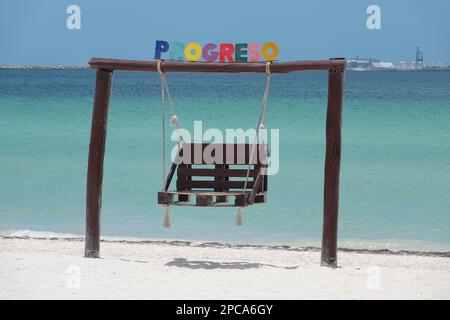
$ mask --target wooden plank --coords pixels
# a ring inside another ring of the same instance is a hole
[[[220,164],[216,164],[215,167],[214,171],[217,172],[218,170],[225,171],[225,169],[227,166],[228,165]],[[216,196],[216,202],[227,202],[228,198],[227,196]],[[228,181],[228,177],[223,176],[217,176],[217,175],[214,177],[215,181]],[[223,187],[221,188],[215,188],[214,190],[215,192],[224,191],[225,188]]]
[[[225,202],[213,202],[213,203],[207,206],[203,206],[206,207],[217,207],[226,208],[231,207],[235,207],[237,206],[233,203]],[[184,202],[178,202],[176,201],[171,204],[171,205],[175,206],[192,207],[197,207],[197,205],[196,203]]]
[[[211,206],[213,203],[213,196],[207,195],[196,195],[196,205],[199,206]]]
[[[188,190],[187,183],[191,178],[192,177],[184,176],[180,177],[178,174],[178,171],[182,169],[190,169],[192,165],[184,164],[179,164],[178,166],[177,175],[177,179],[176,186],[177,190]],[[178,201],[183,201],[187,202],[191,201],[191,200],[190,196],[181,194],[178,197]]]
[[[338,220],[339,198],[339,183],[341,155],[341,136],[343,95],[344,85],[344,72],[337,70],[329,71],[328,98],[328,103],[326,123],[326,153],[325,164],[324,187],[324,199],[323,230],[321,260],[321,265],[336,268],[337,266],[337,236]]]
[[[181,202],[190,202],[191,200],[191,196],[189,195],[183,194],[179,194],[178,197],[178,201]]]
[[[246,177],[247,173],[247,169],[212,169],[194,168],[190,169],[186,168],[179,168],[178,171],[178,176],[201,177]],[[250,177],[255,177],[259,171],[252,169],[249,174]]]
[[[230,63],[206,62],[170,61],[164,61],[160,68],[165,72],[203,72],[226,73],[254,72],[259,73],[266,73],[266,62]],[[346,65],[346,61],[342,59],[334,59],[332,60],[303,61],[273,62],[270,67],[271,73],[286,73],[298,71],[315,70],[344,70]],[[92,58],[89,64],[92,69],[97,69],[131,71],[136,71],[157,72],[157,61],[122,60],[116,59],[96,58]]]
[[[193,189],[200,188],[210,189],[208,188],[215,189],[221,189],[225,188],[234,189],[243,189],[245,181],[199,181],[195,180],[189,181],[185,181],[179,180],[181,181],[177,181],[177,190]],[[248,180],[247,187],[249,189],[253,188],[253,181]]]
[[[254,203],[263,203],[267,202],[267,192],[263,192],[265,193],[258,194],[255,196]]]
[[[111,71],[98,70],[96,77],[96,85],[91,127],[87,176],[86,207],[85,257],[98,258],[100,254],[100,219],[102,199],[103,166],[107,128],[108,113],[113,75]]]
[[[228,202],[228,196],[218,196],[220,195],[216,196],[216,201],[214,202],[219,203],[224,203]]]
[[[201,195],[222,196],[234,196],[239,195],[243,193],[242,191],[226,191],[216,192],[209,190],[190,190],[188,191],[164,191],[164,193],[172,194],[177,195],[187,195],[191,196],[192,195],[196,195],[200,194]],[[250,191],[246,191],[246,193],[250,194]]]
[[[249,194],[247,193],[243,194],[241,193],[235,197],[235,206],[244,207],[244,206],[248,206],[248,198]]]
[[[172,204],[174,201],[174,194],[165,192],[164,191],[162,192],[158,192],[158,204]]]
[[[216,198],[218,202],[220,202],[219,198],[220,199],[224,200],[221,202],[228,202],[228,197],[225,196],[221,198],[219,197]],[[224,165],[224,169],[227,170],[229,170],[230,166],[228,165]],[[225,176],[224,177],[224,181],[229,181],[229,177]],[[229,188],[224,187],[223,191],[229,191]]]
[[[185,143],[179,153],[181,163],[186,164],[195,164],[199,165],[204,164],[223,164],[234,165],[257,164],[267,164],[267,144],[257,144],[255,147],[255,151],[253,155],[253,159],[249,159],[254,144],[210,144],[206,143],[200,144],[195,144]]]

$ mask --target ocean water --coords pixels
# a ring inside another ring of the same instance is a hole
[[[180,239],[237,243],[287,244],[291,245],[320,244],[322,228],[323,174],[325,147],[325,124],[327,93],[327,73],[311,72],[273,76],[267,123],[268,127],[280,129],[280,169],[278,174],[269,178],[269,203],[250,207],[244,213],[244,226],[235,227],[235,209],[171,207],[172,229],[162,229],[162,211],[155,201],[162,180],[161,149],[160,85],[157,73],[115,73],[110,110],[105,162],[102,216],[102,235]],[[343,139],[339,228],[340,245],[370,247],[397,247],[450,250],[450,72],[377,72],[369,73],[347,72],[343,120]],[[77,234],[84,234],[86,169],[95,76],[93,71],[61,71],[1,70],[0,75],[0,230],[27,230]],[[178,116],[183,126],[190,129],[194,120],[203,120],[203,128],[252,128],[256,125],[264,84],[264,75],[169,74],[168,78]]]

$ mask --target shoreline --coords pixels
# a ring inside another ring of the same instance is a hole
[[[200,248],[219,248],[242,249],[282,250],[300,252],[321,252],[321,247],[310,247],[283,245],[268,245],[246,244],[235,244],[216,242],[207,242],[183,240],[151,239],[140,239],[133,240],[133,238],[114,239],[111,237],[107,237],[100,240],[101,243],[114,243],[127,244],[148,245],[163,245],[189,247]],[[398,250],[396,251],[388,249],[356,249],[352,248],[338,247],[337,251],[340,252],[363,254],[386,255],[411,256],[431,257],[450,258],[450,251],[426,251]],[[51,241],[84,242],[84,237],[68,238],[62,238],[54,237],[44,238],[24,236],[0,236],[0,240],[26,240]]]
[[[218,241],[198,240],[155,238],[124,236],[101,236],[101,243],[113,243],[144,244],[167,245],[194,247],[231,248],[237,249],[242,248],[297,251],[321,251],[320,243],[312,244],[310,240],[296,245],[291,244],[257,243],[235,243]],[[450,258],[450,249],[436,250],[427,250],[405,249],[405,245],[397,244],[397,249],[382,247],[377,247],[372,241],[349,240],[344,241],[338,241],[338,252],[343,252],[363,254],[409,255],[412,256],[421,256]],[[20,230],[4,230],[0,232],[0,239],[47,240],[53,241],[57,240],[74,241],[84,242],[84,235],[58,233],[42,231]],[[442,248],[447,246],[442,244]],[[344,244],[340,246],[340,242]]]

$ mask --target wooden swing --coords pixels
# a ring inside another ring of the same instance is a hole
[[[158,194],[158,204],[162,204],[164,211],[164,227],[170,227],[169,214],[169,206],[230,207],[238,207],[236,219],[237,226],[242,224],[242,214],[245,207],[258,203],[266,203],[268,187],[267,170],[269,154],[267,145],[260,136],[260,130],[265,129],[264,125],[269,95],[271,74],[269,61],[266,65],[266,82],[262,105],[258,121],[256,138],[254,144],[223,144],[185,143],[179,131],[180,127],[172,102],[165,73],[161,69],[162,60],[158,60],[157,69],[160,75],[162,92],[163,168],[163,189]],[[166,156],[165,101],[166,95],[171,113],[170,123],[177,131],[179,139],[177,155],[170,167],[169,172],[166,177],[165,170]],[[176,190],[169,190],[172,181],[176,172]]]
[[[337,264],[337,241],[341,152],[341,137],[342,115],[346,61],[342,58],[334,58],[329,60],[309,61],[292,61],[272,63],[269,70],[275,73],[286,73],[311,70],[328,72],[328,98],[326,124],[326,148],[324,178],[323,218],[323,226],[321,254],[321,265],[336,268]],[[155,72],[159,63],[155,61],[145,61],[92,58],[89,66],[96,71],[96,80],[89,148],[86,191],[86,227],[84,256],[90,258],[100,258],[100,231],[103,178],[103,168],[107,133],[108,115],[114,73],[118,71],[134,72]],[[267,67],[259,63],[228,63],[169,61],[165,65],[165,71],[182,72],[233,73],[240,73],[244,72],[259,73],[267,72]],[[258,197],[254,197],[257,204]]]
[[[252,144],[185,144],[181,147],[179,158],[172,164],[165,183],[164,190],[158,193],[158,203],[164,205],[221,207],[225,206],[234,207],[243,207],[258,203],[266,203],[267,183],[267,144],[257,144],[255,156],[251,156]],[[177,174],[176,191],[168,191],[176,170]],[[212,162],[207,160],[203,155],[207,153],[208,149],[212,150]],[[182,154],[186,151],[190,154],[188,161],[181,160],[187,158]],[[201,158],[195,155],[202,154]],[[251,165],[250,171],[246,168]],[[193,196],[195,201],[191,202]]]

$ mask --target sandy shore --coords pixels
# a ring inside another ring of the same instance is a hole
[[[155,241],[134,242],[130,241],[102,241],[102,259],[86,259],[82,257],[84,246],[82,239],[38,239],[0,238],[0,299],[205,299],[403,299],[450,299],[450,257],[350,252],[339,252],[339,268],[333,270],[319,266],[320,251],[297,248],[255,247],[232,247],[216,244],[203,245],[198,243]]]

